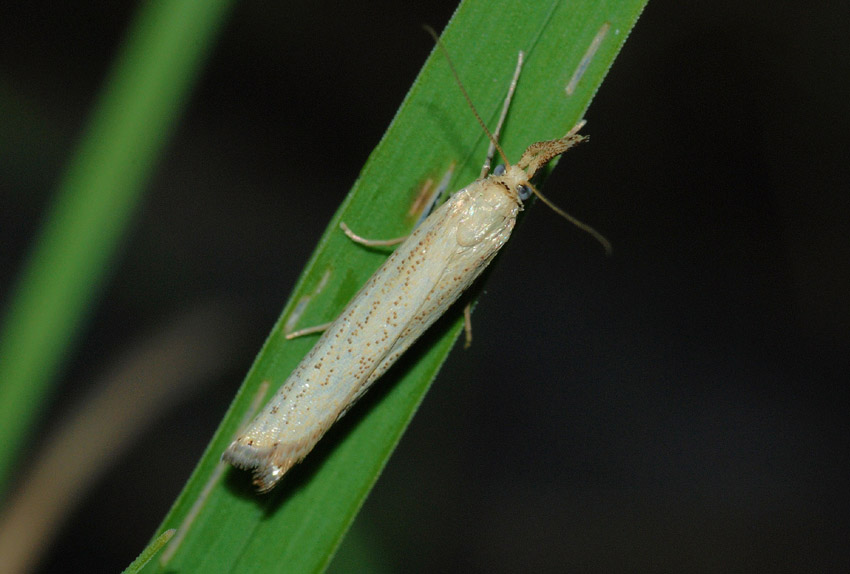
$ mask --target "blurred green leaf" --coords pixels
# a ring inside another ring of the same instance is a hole
[[[9,303],[0,334],[0,462],[0,491],[4,490],[12,467],[54,380],[72,346],[99,291],[136,208],[202,65],[231,4],[230,0],[152,0],[143,4],[131,27],[80,142],[68,166]]]

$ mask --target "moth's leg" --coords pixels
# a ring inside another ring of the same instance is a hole
[[[344,222],[340,222],[340,227],[349,238],[356,243],[369,247],[382,247],[398,245],[407,239],[408,235],[396,238],[384,240],[367,239],[354,233]]]
[[[464,308],[464,325],[465,341],[464,348],[466,349],[470,347],[472,343],[472,334],[471,311],[471,303],[467,303],[467,304]]]
[[[298,330],[285,334],[285,338],[288,340],[311,334],[322,332],[328,328],[334,322],[328,322],[326,323]]]
[[[456,164],[453,162],[442,178],[436,189],[432,190],[433,180],[429,179],[423,186],[419,195],[411,207],[408,216],[412,216],[421,211],[414,229],[420,225],[444,200]],[[346,223],[341,222],[340,226],[344,233],[354,242],[369,247],[387,247],[397,245],[407,239],[408,235],[396,238],[384,240],[378,240],[365,238],[353,232]]]
[[[484,178],[489,174],[493,157],[496,151],[496,144],[499,140],[500,134],[508,112],[513,95],[515,91],[523,64],[524,58],[524,52],[520,51],[518,57],[516,68],[504,102],[501,114],[488,149],[488,153],[482,168],[479,178]]]
[[[325,330],[331,324],[328,323],[317,326],[299,330],[295,330],[296,325],[311,301],[324,290],[331,276],[331,270],[329,267],[322,276],[317,285],[312,292],[301,297],[284,324],[283,331],[286,338],[291,339],[305,335]]]

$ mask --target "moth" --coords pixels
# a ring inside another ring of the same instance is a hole
[[[489,159],[482,176],[457,192],[425,219],[379,268],[326,330],[261,412],[224,452],[222,459],[239,468],[253,471],[253,483],[261,493],[271,490],[292,466],[304,458],[324,435],[398,358],[437,320],[482,273],[509,238],[524,202],[534,193],[567,218],[600,239],[597,233],[550,204],[533,186],[530,180],[553,159],[585,138],[577,133],[585,122],[581,122],[561,138],[529,145],[516,164],[510,166],[495,138],[478,117],[480,123],[505,162],[489,174]],[[505,105],[506,109],[521,66],[521,58]]]

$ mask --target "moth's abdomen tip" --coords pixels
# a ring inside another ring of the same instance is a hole
[[[258,467],[254,470],[252,483],[260,494],[264,494],[272,490],[277,484],[288,469],[272,464]]]
[[[227,462],[240,469],[253,471],[253,482],[259,493],[265,493],[271,490],[300,458],[294,457],[289,450],[278,445],[270,447],[260,447],[243,443],[242,439],[237,439],[228,447],[222,455],[222,460]]]

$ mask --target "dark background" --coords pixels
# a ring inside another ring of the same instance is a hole
[[[682,3],[651,0],[587,114],[592,142],[569,154],[547,183],[547,194],[614,242],[613,258],[542,206],[531,211],[495,268],[474,317],[475,345],[453,353],[354,526],[389,572],[611,572],[848,571],[850,567],[847,390],[850,373],[850,293],[847,154],[847,17],[830,6],[745,2]],[[43,564],[43,572],[120,571],[144,545],[184,483],[274,321],[316,240],[385,129],[433,44],[419,25],[443,27],[455,5],[451,2],[376,2],[239,3],[187,109],[58,391],[50,415],[84,391],[94,372],[132,340],[201,300],[237,303],[245,321],[240,356],[200,393],[168,412],[85,498]],[[0,294],[3,304],[69,153],[73,148],[135,7],[134,3],[32,3],[0,21],[0,69],[7,106],[0,121]]]

